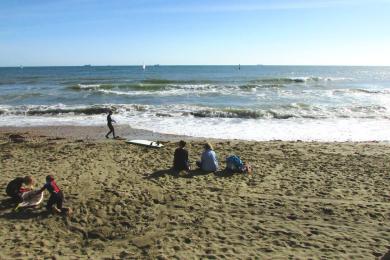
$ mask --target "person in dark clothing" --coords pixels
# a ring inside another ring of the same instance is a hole
[[[6,194],[12,198],[17,202],[22,201],[22,194],[30,190],[33,183],[33,179],[30,175],[25,177],[18,177],[13,180],[9,182],[6,188]]]
[[[116,121],[111,118],[112,112],[113,111],[109,111],[107,117],[107,125],[110,131],[106,134],[106,138],[109,138],[109,136],[112,132],[113,136],[113,138],[116,138],[115,133],[114,126],[113,128],[112,122],[116,123]]]
[[[189,165],[188,152],[184,147],[185,147],[186,143],[185,141],[180,141],[179,143],[179,147],[176,149],[174,153],[173,168],[176,171],[188,170],[190,169]]]
[[[46,178],[46,182],[42,188],[41,189],[37,191],[37,194],[42,192],[47,189],[50,193],[50,197],[47,203],[46,207],[48,211],[52,211],[58,213],[64,212],[64,208],[62,207],[64,199],[64,196],[62,192],[57,185],[52,175],[48,175]]]

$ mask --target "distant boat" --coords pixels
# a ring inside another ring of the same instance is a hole
[[[240,63],[238,66],[238,70],[242,69],[241,68]]]
[[[144,64],[143,63],[142,68],[145,72],[146,68],[146,65]]]

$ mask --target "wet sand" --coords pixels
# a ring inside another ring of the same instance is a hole
[[[6,183],[17,176],[33,175],[41,187],[47,174],[53,174],[66,197],[65,205],[73,208],[73,214],[70,218],[45,214],[44,203],[38,208],[12,212],[12,205],[7,202],[3,191],[0,195],[0,235],[2,243],[0,259],[30,259],[54,257],[58,259],[129,259],[140,258],[179,259],[216,258],[241,259],[249,258],[276,259],[378,259],[390,250],[390,203],[389,199],[390,175],[390,145],[382,143],[353,143],[251,142],[212,140],[220,162],[229,154],[238,154],[253,167],[253,174],[229,174],[223,171],[207,174],[195,171],[177,176],[169,171],[176,146],[175,141],[183,137],[161,135],[127,128],[126,136],[167,141],[164,148],[154,149],[128,144],[120,140],[105,140],[105,127],[43,127],[39,128],[0,128],[0,186],[5,190]],[[202,140],[189,138],[188,148],[193,166],[202,149]],[[8,140],[9,134],[17,132],[27,138],[23,143],[13,143]],[[117,132],[123,136],[126,128]],[[49,197],[45,194],[45,204]]]

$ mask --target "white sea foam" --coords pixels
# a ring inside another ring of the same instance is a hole
[[[98,84],[78,84],[78,87],[81,89],[93,89],[98,88],[102,85]]]
[[[94,89],[94,91],[105,94],[111,95],[134,96],[158,96],[162,97],[177,96],[184,96],[191,95],[195,96],[216,95],[229,95],[242,96],[244,95],[249,96],[253,94],[248,91],[245,92],[240,90],[239,86],[227,86],[205,85],[169,85],[165,88],[160,90],[133,90],[109,89]],[[256,92],[257,88],[253,87],[254,88],[248,89],[253,92]],[[263,96],[263,93],[259,94]]]
[[[114,115],[114,117],[119,124],[126,124],[135,128],[148,130],[161,133],[184,135],[197,137],[264,141],[271,140],[292,140],[315,141],[390,141],[390,120],[366,119],[334,119],[318,120],[297,118],[284,120],[272,119],[211,118],[200,118],[188,116],[186,117],[176,115],[162,116],[151,115],[147,113],[143,114],[137,114],[134,113],[125,115],[124,114]],[[4,116],[0,117],[0,126],[34,126],[57,125],[105,125],[105,115],[93,115],[89,116],[77,115],[63,115],[61,116]]]
[[[390,141],[390,120],[364,119],[330,119],[324,120],[302,119],[293,119],[281,120],[226,118],[190,118],[184,119],[180,117],[123,117],[119,119],[125,122],[136,128],[144,129],[162,133],[183,135],[210,138],[234,139],[263,141],[274,140],[283,140],[290,141],[294,140],[313,141]]]

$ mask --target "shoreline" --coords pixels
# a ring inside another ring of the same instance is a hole
[[[25,133],[34,137],[43,137],[62,138],[95,140],[106,140],[105,135],[108,131],[107,126],[73,126],[69,125],[57,126],[52,126],[47,126],[14,127],[0,127],[0,134],[21,134]],[[132,139],[149,139],[163,141],[177,141],[182,139],[189,140],[203,140],[206,138],[199,138],[187,136],[164,134],[154,132],[146,130],[132,128],[126,125],[118,125],[114,126],[116,134],[121,138]],[[112,139],[112,135],[110,135],[110,139]]]
[[[277,142],[284,143],[300,143],[339,144],[375,144],[390,145],[390,141],[378,141],[374,140],[370,141],[313,141],[291,140],[276,140],[258,141],[254,140],[232,139],[197,137],[182,135],[168,134],[160,133],[142,129],[133,128],[127,125],[115,125],[115,132],[119,137],[129,139],[143,139],[157,141],[177,141],[181,140],[192,141],[204,141],[209,140],[215,142],[231,142],[254,143],[273,143]],[[8,127],[0,126],[0,135],[11,134],[21,134],[25,133],[31,137],[48,137],[55,138],[78,139],[95,140],[93,141],[102,140],[106,140],[105,135],[108,131],[107,126],[83,126],[75,125],[77,126],[66,125],[56,126],[49,125],[45,126],[31,126],[13,127],[15,126]],[[111,134],[109,139],[112,139]]]

